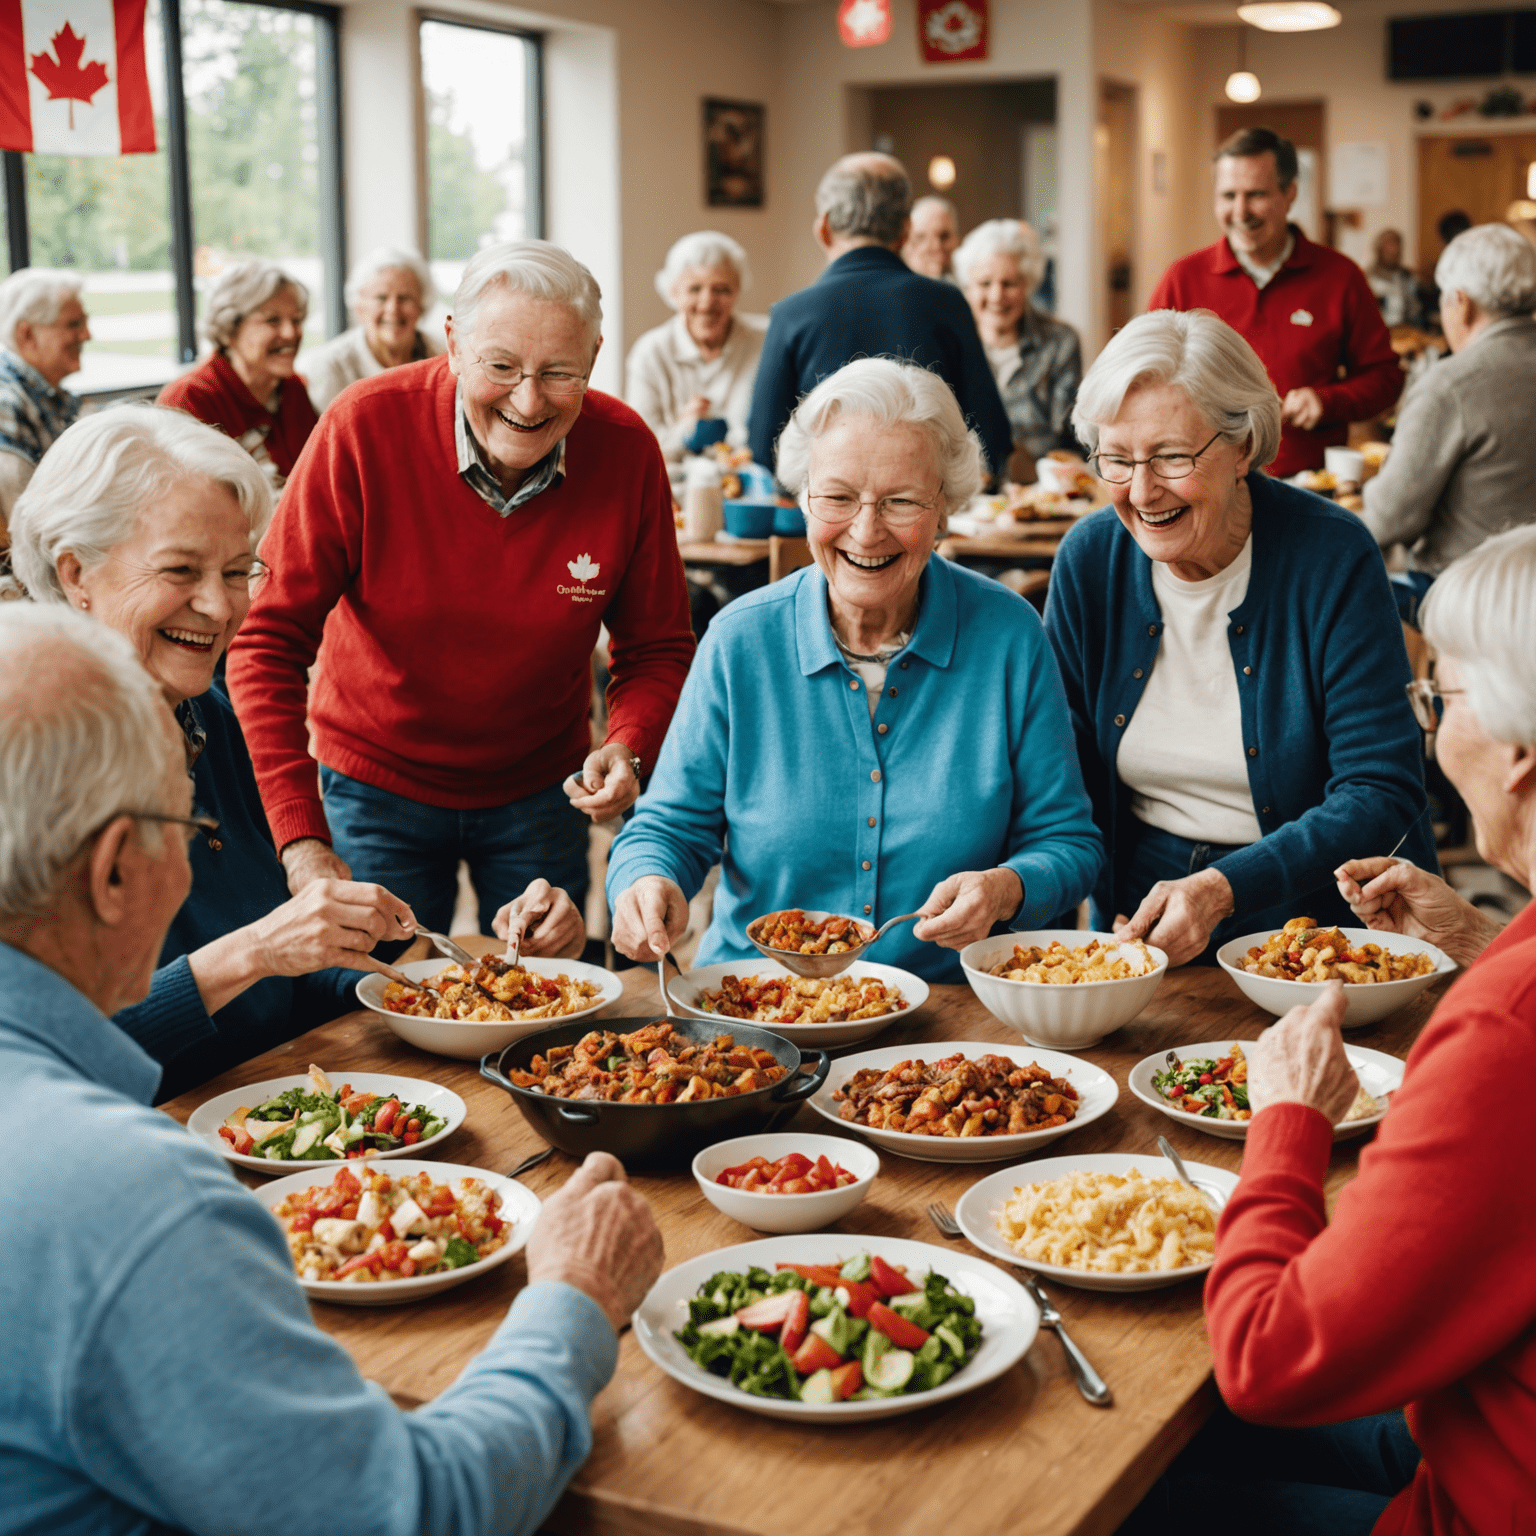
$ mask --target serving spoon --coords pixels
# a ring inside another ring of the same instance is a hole
[[[878,928],[864,942],[835,954],[807,954],[775,948],[760,940],[753,932],[765,921],[760,917],[746,927],[746,936],[762,955],[781,964],[795,974],[809,978],[829,978],[840,974],[859,961],[867,951],[895,926],[922,918],[925,914],[914,912],[892,918]],[[845,914],[800,909],[809,921],[819,923]],[[871,926],[853,918],[847,918],[856,931],[863,932]]]
[[[1203,1182],[1197,1183],[1190,1176],[1180,1154],[1166,1136],[1160,1135],[1157,1140],[1158,1149],[1172,1165],[1179,1182],[1202,1196],[1219,1214],[1226,1204],[1226,1194],[1213,1186]]]

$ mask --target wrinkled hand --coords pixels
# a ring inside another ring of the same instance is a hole
[[[1233,912],[1235,903],[1229,883],[1219,870],[1207,869],[1178,880],[1156,882],[1128,922],[1117,921],[1113,936],[1121,942],[1139,939],[1168,953],[1170,967],[1180,965],[1203,953],[1217,924]]]
[[[675,882],[660,876],[642,876],[620,895],[614,907],[612,942],[622,953],[639,962],[656,961],[672,949],[686,930],[688,918],[688,902],[681,889]]]
[[[514,933],[522,934],[521,954],[534,956],[555,956],[573,958],[580,955],[585,945],[586,931],[583,916],[564,889],[552,886],[542,878],[533,880],[523,893],[502,907],[493,918],[493,932],[510,946]]]
[[[1472,964],[1500,930],[1499,925],[1456,893],[1446,881],[1410,863],[1384,857],[1350,860],[1334,871],[1339,892],[1362,923],[1375,930],[1402,934],[1434,944],[1464,966]]]
[[[924,917],[913,928],[915,938],[957,950],[989,934],[993,924],[1010,920],[1024,902],[1022,879],[1011,869],[1001,867],[989,870],[956,873],[937,884],[920,910]]]
[[[620,817],[638,798],[641,787],[632,767],[630,749],[620,743],[612,742],[599,747],[589,754],[580,773],[572,775],[563,786],[573,805],[599,823]]]
[[[1285,424],[1306,430],[1314,429],[1322,421],[1324,409],[1322,400],[1315,390],[1307,387],[1289,390],[1282,402],[1282,419]]]
[[[1345,1052],[1340,1027],[1347,1007],[1342,983],[1330,981],[1316,1003],[1295,1007],[1262,1034],[1249,1050],[1248,1095],[1254,1115],[1275,1103],[1302,1103],[1321,1112],[1334,1126],[1344,1118],[1359,1091],[1359,1082]]]
[[[617,1333],[626,1323],[659,1274],[664,1257],[663,1240],[647,1202],[629,1184],[620,1161],[605,1152],[591,1152],[567,1182],[543,1206],[527,1244],[526,1256],[529,1284],[561,1280],[584,1292],[601,1307]]]
[[[382,967],[367,954],[378,941],[414,931],[415,921],[410,907],[379,885],[318,877],[305,884],[298,894],[246,928],[253,964],[264,976],[297,976],[332,967],[382,971]]]
[[[316,880],[351,881],[351,868],[337,855],[329,844],[317,838],[303,838],[288,844],[282,849],[280,857],[287,876],[287,882],[291,895],[296,896],[309,884]]]

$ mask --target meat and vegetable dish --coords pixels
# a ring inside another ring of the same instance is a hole
[[[527,1070],[511,1070],[507,1076],[518,1086],[555,1097],[639,1104],[683,1103],[746,1094],[781,1081],[790,1071],[764,1049],[738,1045],[729,1033],[700,1044],[676,1032],[668,1021],[661,1020],[626,1035],[595,1029],[572,1046],[557,1046],[532,1058]]]
[[[1262,946],[1252,946],[1238,962],[1239,968],[1251,974],[1312,983],[1336,979],[1347,984],[1368,984],[1409,979],[1434,972],[1437,963],[1428,953],[1398,954],[1370,942],[1357,945],[1337,928],[1319,928],[1309,916],[1289,920],[1281,932],[1270,936]]]
[[[755,919],[748,927],[748,933],[755,941],[777,950],[812,955],[845,953],[870,941],[875,931],[871,926],[841,915],[833,915],[816,922],[800,909],[789,909]]]
[[[484,960],[473,972],[460,965],[450,965],[430,978],[431,983],[409,988],[390,981],[384,989],[384,1006],[393,1013],[466,1022],[522,1021],[575,1014],[595,1006],[602,994],[596,985],[561,973],[554,977],[542,977],[524,969]]]
[[[1035,1062],[1024,1068],[1003,1056],[985,1055],[974,1062],[957,1054],[929,1064],[920,1059],[905,1060],[885,1070],[863,1068],[832,1093],[842,1120],[872,1128],[918,1135],[952,1137],[1021,1134],[1063,1125],[1077,1116],[1078,1093],[1068,1080],[1052,1077]]]
[[[703,990],[698,1005],[707,1012],[751,1022],[805,1024],[849,1021],[903,1011],[909,1006],[898,989],[871,977],[855,978],[846,975],[828,979],[726,975],[719,988]]]

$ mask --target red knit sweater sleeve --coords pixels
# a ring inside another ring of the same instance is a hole
[[[1325,422],[1366,421],[1388,410],[1400,396],[1405,378],[1377,301],[1359,267],[1345,259],[1343,306],[1344,337],[1343,346],[1346,377],[1333,384],[1317,386],[1316,391],[1323,403]]]
[[[1321,1190],[1331,1148],[1331,1129],[1318,1112],[1298,1105],[1275,1105],[1255,1117],[1245,1147],[1241,1182],[1218,1227],[1218,1257],[1206,1287],[1206,1313],[1219,1387],[1235,1413],[1252,1421],[1296,1426],[1332,1422],[1397,1407],[1457,1383],[1508,1348],[1536,1320],[1536,1203],[1529,1198],[1528,1170],[1536,1153],[1536,1121],[1530,1113],[1529,1084],[1536,1069],[1536,981],[1497,1001],[1470,976],[1441,1004],[1411,1056],[1405,1082],[1328,1223]]]

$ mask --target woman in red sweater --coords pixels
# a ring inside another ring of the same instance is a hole
[[[1536,1531],[1536,1204],[1528,1182],[1536,1154],[1536,902],[1500,932],[1435,876],[1385,858],[1352,860],[1337,872],[1341,892],[1368,925],[1431,941],[1470,968],[1445,997],[1415,1044],[1393,1105],[1329,1222],[1323,1196],[1333,1131],[1357,1089],[1341,1043],[1342,987],[1311,1007],[1294,1009],[1258,1042],[1248,1084],[1254,1109],[1239,1186],[1222,1217],[1205,1303],[1218,1383],[1229,1410],[1204,1430],[1149,1501],[1186,1529],[1190,1509],[1224,1510],[1243,1531],[1375,1532],[1377,1536],[1509,1536]],[[1438,761],[1472,810],[1480,854],[1529,889],[1536,880],[1536,527],[1498,535],[1447,569],[1424,606],[1424,633],[1439,657],[1436,681],[1411,685],[1422,724],[1435,731]],[[1405,1403],[1410,1444],[1393,1413]]]

